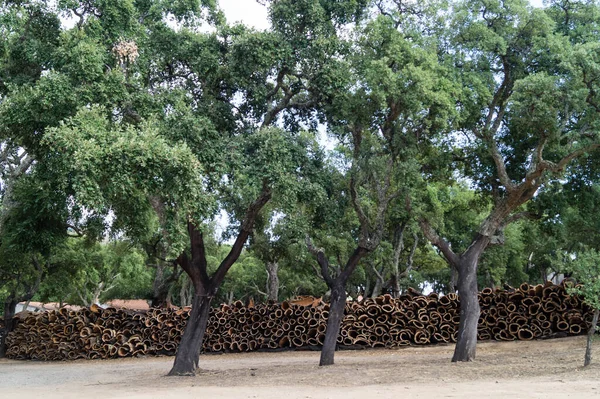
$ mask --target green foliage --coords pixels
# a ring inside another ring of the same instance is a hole
[[[54,301],[75,304],[89,305],[97,301],[101,303],[114,298],[124,299],[137,298],[148,298],[152,276],[150,270],[145,265],[145,257],[127,242],[117,241],[106,243],[89,243],[80,238],[71,239],[50,258],[49,264],[52,271],[44,280],[37,296],[41,301]]]
[[[564,270],[572,273],[572,277],[581,284],[569,288],[569,293],[583,296],[585,302],[594,309],[600,309],[600,252],[593,250],[587,250],[579,253],[573,258],[566,261],[564,266]]]
[[[131,126],[121,129],[112,129],[101,109],[83,110],[57,128],[50,129],[44,141],[48,148],[47,155],[40,167],[41,173],[54,173],[60,180],[56,182],[67,193],[75,198],[79,207],[96,211],[92,216],[106,218],[110,211],[114,213],[113,231],[125,231],[131,237],[144,236],[151,220],[151,206],[147,197],[159,197],[164,204],[176,204],[185,209],[187,204],[193,204],[200,209],[207,209],[211,197],[199,196],[201,173],[199,163],[185,144],[175,145],[165,140],[148,124],[139,129]],[[177,208],[164,206],[168,221],[177,222]]]
[[[508,212],[531,211],[542,219],[501,228],[506,245],[490,248],[481,259],[479,282],[488,285],[543,279],[559,254],[598,248],[599,157],[590,152],[598,141],[600,80],[599,9],[595,2],[552,0],[545,9],[532,8],[525,0],[475,0],[407,3],[383,1],[289,0],[267,1],[272,28],[265,31],[226,25],[215,0],[146,1],[60,0],[55,5],[37,1],[8,2],[0,6],[0,169],[2,182],[0,224],[1,275],[13,276],[16,271],[35,280],[35,267],[14,261],[35,255],[46,261],[48,284],[44,296],[61,298],[61,280],[70,281],[70,287],[99,284],[111,273],[141,275],[140,285],[149,284],[138,253],[93,242],[108,235],[144,244],[160,239],[161,256],[171,261],[187,248],[187,218],[203,224],[208,238],[215,215],[225,212],[230,217],[225,236],[236,236],[250,204],[267,188],[273,196],[259,217],[249,245],[219,295],[225,300],[230,292],[241,298],[266,286],[265,262],[280,263],[281,297],[325,293],[325,285],[314,277],[313,262],[303,243],[307,234],[327,255],[333,270],[342,267],[357,245],[380,244],[351,278],[351,292],[374,282],[373,264],[389,276],[398,225],[407,225],[402,262],[408,257],[411,243],[418,240],[412,272],[401,282],[401,286],[447,285],[450,271],[442,267],[439,255],[417,237],[419,219],[425,216],[456,253],[466,250],[487,219],[508,197],[508,186],[530,179],[536,165],[556,165],[535,176],[535,190]],[[214,271],[230,248],[207,239],[210,270]],[[317,124],[324,124],[338,148],[328,155],[316,139]],[[76,27],[61,28],[61,16],[74,16]],[[81,244],[65,243],[67,234],[86,235]],[[578,160],[556,167],[569,153]],[[110,251],[124,255],[122,260],[112,259]],[[138,286],[130,294],[146,295]]]

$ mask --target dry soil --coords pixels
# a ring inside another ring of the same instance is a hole
[[[335,366],[318,367],[319,352],[284,352],[207,355],[201,357],[201,370],[196,377],[165,377],[174,359],[169,357],[131,358],[127,359],[65,362],[43,362],[0,360],[0,398],[275,398],[279,399],[310,398],[352,399],[393,398],[600,398],[600,360],[586,368],[582,368],[585,336],[541,341],[487,342],[478,344],[477,361],[458,364],[449,363],[454,345],[407,347],[395,350],[381,349],[336,352]],[[600,359],[600,343],[595,343],[596,358]]]

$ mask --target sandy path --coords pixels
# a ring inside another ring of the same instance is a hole
[[[467,397],[490,398],[600,398],[600,360],[584,370],[580,366],[583,358],[584,336],[544,341],[514,342],[488,342],[479,344],[477,361],[464,364],[451,364],[449,360],[454,346],[411,347],[394,350],[343,351],[336,354],[336,366],[319,369],[317,352],[289,352],[234,354],[203,356],[201,360],[202,371],[198,376],[181,378],[165,377],[172,364],[173,358],[124,359],[101,361],[50,362],[0,361],[0,397],[13,398],[198,398],[327,398],[362,399],[399,397],[422,398],[460,398]],[[600,344],[595,344],[595,350],[600,353]]]

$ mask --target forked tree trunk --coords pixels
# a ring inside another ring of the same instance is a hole
[[[183,336],[178,348],[174,364],[168,376],[193,376],[198,367],[200,355],[210,311],[211,297],[196,293],[194,296],[192,308]]]
[[[378,270],[376,265],[370,263],[371,268],[375,275],[375,284],[371,293],[371,298],[375,298],[381,295],[383,289],[387,287],[392,283],[393,277],[390,280],[386,281],[383,274],[384,265]]]
[[[591,326],[588,332],[586,348],[584,363],[584,367],[588,366],[592,360],[592,341],[598,322],[599,315],[600,313],[600,309],[595,309]]]
[[[346,302],[346,283],[360,261],[370,250],[363,247],[358,246],[348,260],[344,268],[334,280],[329,273],[329,264],[327,258],[322,250],[315,250],[307,239],[309,246],[309,250],[315,254],[318,262],[321,267],[321,274],[331,291],[330,306],[326,332],[320,358],[320,366],[334,365],[334,356],[337,340],[344,315],[344,310]]]
[[[188,233],[190,241],[191,259],[184,251],[178,258],[176,262],[188,275],[194,286],[194,296],[192,308],[182,339],[177,351],[173,367],[169,374],[171,376],[185,376],[194,375],[198,367],[200,353],[207,324],[211,300],[215,296],[231,266],[237,261],[251,232],[258,213],[271,198],[271,191],[265,182],[260,196],[248,207],[245,219],[242,221],[240,231],[231,249],[212,276],[208,276],[206,250],[202,233],[192,221],[188,221]]]
[[[385,281],[379,276],[376,277],[375,285],[373,289],[371,294],[371,298],[375,298],[381,295],[382,292],[385,284]]]
[[[320,366],[325,366],[334,364],[334,355],[337,344],[337,340],[344,315],[344,311],[346,302],[345,281],[337,284],[332,288],[331,293],[330,305],[326,333],[320,357]]]

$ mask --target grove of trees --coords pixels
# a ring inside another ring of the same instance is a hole
[[[398,1],[394,0],[261,0],[268,9],[270,29],[258,30],[227,21],[216,0],[167,1],[149,0],[7,0],[0,4],[0,286],[5,329],[11,330],[16,303],[34,299],[90,306],[114,298],[145,298],[155,306],[193,306],[170,376],[195,374],[211,305],[237,300],[276,301],[302,295],[323,296],[331,304],[320,365],[333,365],[337,337],[347,298],[400,294],[408,289],[458,292],[461,303],[458,340],[452,362],[475,359],[479,310],[477,293],[480,288],[543,282],[564,273],[598,285],[581,267],[593,264],[600,246],[600,6],[596,0],[548,0],[542,8],[521,0]]]

